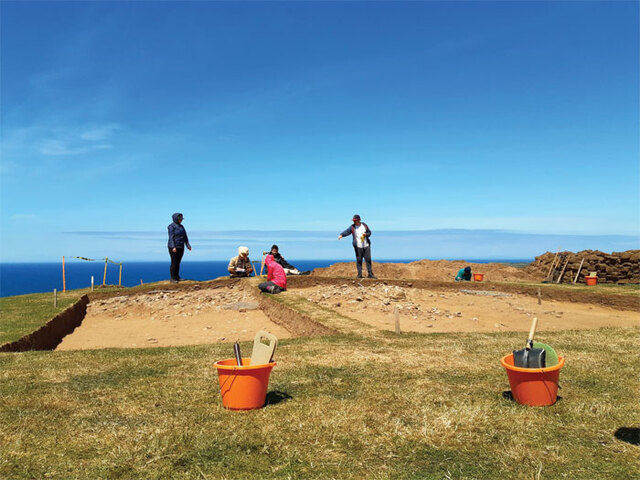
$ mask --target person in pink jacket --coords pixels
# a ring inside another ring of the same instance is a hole
[[[265,257],[265,263],[268,269],[267,282],[263,282],[257,286],[263,292],[274,294],[280,293],[281,291],[286,290],[287,278],[283,267],[275,261],[274,256],[270,254]]]

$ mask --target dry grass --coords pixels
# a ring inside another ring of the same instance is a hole
[[[299,478],[430,478],[611,479],[640,477],[639,447],[614,437],[619,428],[639,428],[638,406],[638,328],[558,332],[542,337],[568,359],[561,375],[560,401],[550,408],[523,407],[502,396],[510,387],[498,358],[523,343],[520,333],[470,334],[395,334],[377,331],[291,295],[281,295],[278,299],[345,333],[334,336],[281,341],[270,383],[269,405],[251,412],[233,412],[222,409],[213,361],[233,356],[230,344],[141,350],[110,350],[0,354],[0,478],[202,478],[206,479]]]
[[[559,284],[526,282],[517,282],[518,285],[539,287],[543,289],[553,289],[565,291],[572,291],[589,292],[610,295],[616,295],[633,296],[638,297],[640,303],[640,284],[608,284],[600,283],[594,286],[588,286],[583,283],[571,284],[563,283]],[[497,284],[513,285],[513,282],[491,282]]]

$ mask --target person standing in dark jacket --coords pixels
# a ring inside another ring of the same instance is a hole
[[[372,268],[370,246],[370,242],[369,238],[372,233],[366,223],[362,222],[360,216],[356,214],[353,217],[353,224],[344,231],[338,236],[339,240],[348,235],[352,235],[353,239],[352,243],[355,251],[357,264],[357,278],[362,278],[362,261],[365,260],[368,273],[368,278],[376,278],[372,272]]]
[[[185,245],[191,252],[191,248],[185,228],[182,225],[183,217],[182,213],[174,213],[172,216],[173,222],[168,227],[168,248],[171,259],[170,274],[171,278],[170,283],[176,283],[182,280],[179,275],[180,263],[183,256]]]

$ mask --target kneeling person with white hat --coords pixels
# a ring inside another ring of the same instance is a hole
[[[250,276],[253,271],[253,267],[251,262],[249,258],[249,251],[248,247],[242,246],[238,250],[238,256],[233,257],[230,261],[228,266],[228,270],[231,277],[245,277]]]

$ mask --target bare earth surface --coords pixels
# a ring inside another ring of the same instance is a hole
[[[344,285],[316,287],[294,290],[290,292],[379,329],[395,330],[394,308],[398,307],[401,331],[418,332],[481,332],[504,331],[528,331],[533,317],[538,317],[538,332],[571,329],[591,329],[606,326],[640,326],[640,316],[637,312],[616,310],[594,305],[557,301],[544,301],[539,306],[536,297],[482,290],[434,291],[380,284],[368,286]]]
[[[485,281],[541,281],[545,276],[528,274],[522,270],[502,263],[494,263],[482,264],[459,261],[438,260],[434,261],[425,260],[408,263],[381,263],[373,262],[372,267],[374,273],[378,278],[399,279],[423,279],[444,281],[453,280],[459,269],[470,266],[473,273],[483,273]],[[313,276],[330,277],[356,277],[356,267],[355,262],[346,262],[344,263],[337,263],[328,267],[315,269],[312,274]],[[366,269],[363,265],[364,272],[366,276]]]
[[[259,308],[254,299],[241,290],[227,288],[186,292],[172,290],[151,292],[143,295],[114,297],[89,303],[83,324],[63,340],[56,350],[72,350],[116,347],[135,348],[188,345],[252,340],[258,330],[266,330],[281,338],[291,337],[288,331],[270,321]]]
[[[473,287],[452,290],[436,282],[451,283],[456,271],[469,263],[462,262],[422,260],[408,264],[374,264],[374,272],[380,278],[435,281],[433,287],[418,288],[414,286],[386,285],[380,281],[367,281],[362,284],[351,280],[334,280],[313,286],[313,277],[355,277],[355,262],[341,263],[317,270],[308,278],[312,284],[291,282],[290,290],[281,294],[299,296],[378,329],[395,330],[394,309],[398,308],[401,330],[409,332],[471,332],[528,331],[533,316],[539,317],[539,332],[569,329],[590,329],[608,326],[640,326],[638,309],[616,309],[595,303],[581,303],[568,296],[558,300],[545,299],[539,306],[537,298],[520,293],[501,292],[488,283],[486,291],[473,282]],[[136,348],[187,345],[252,340],[257,330],[266,330],[281,338],[293,337],[289,331],[271,321],[259,308],[254,285],[245,279],[233,284],[202,288],[184,285],[191,289],[172,288],[159,283],[156,291],[92,300],[83,323],[58,346],[59,350],[89,349],[115,347]],[[485,273],[485,281],[529,282],[539,280],[514,267],[502,264],[471,264],[474,273]]]

